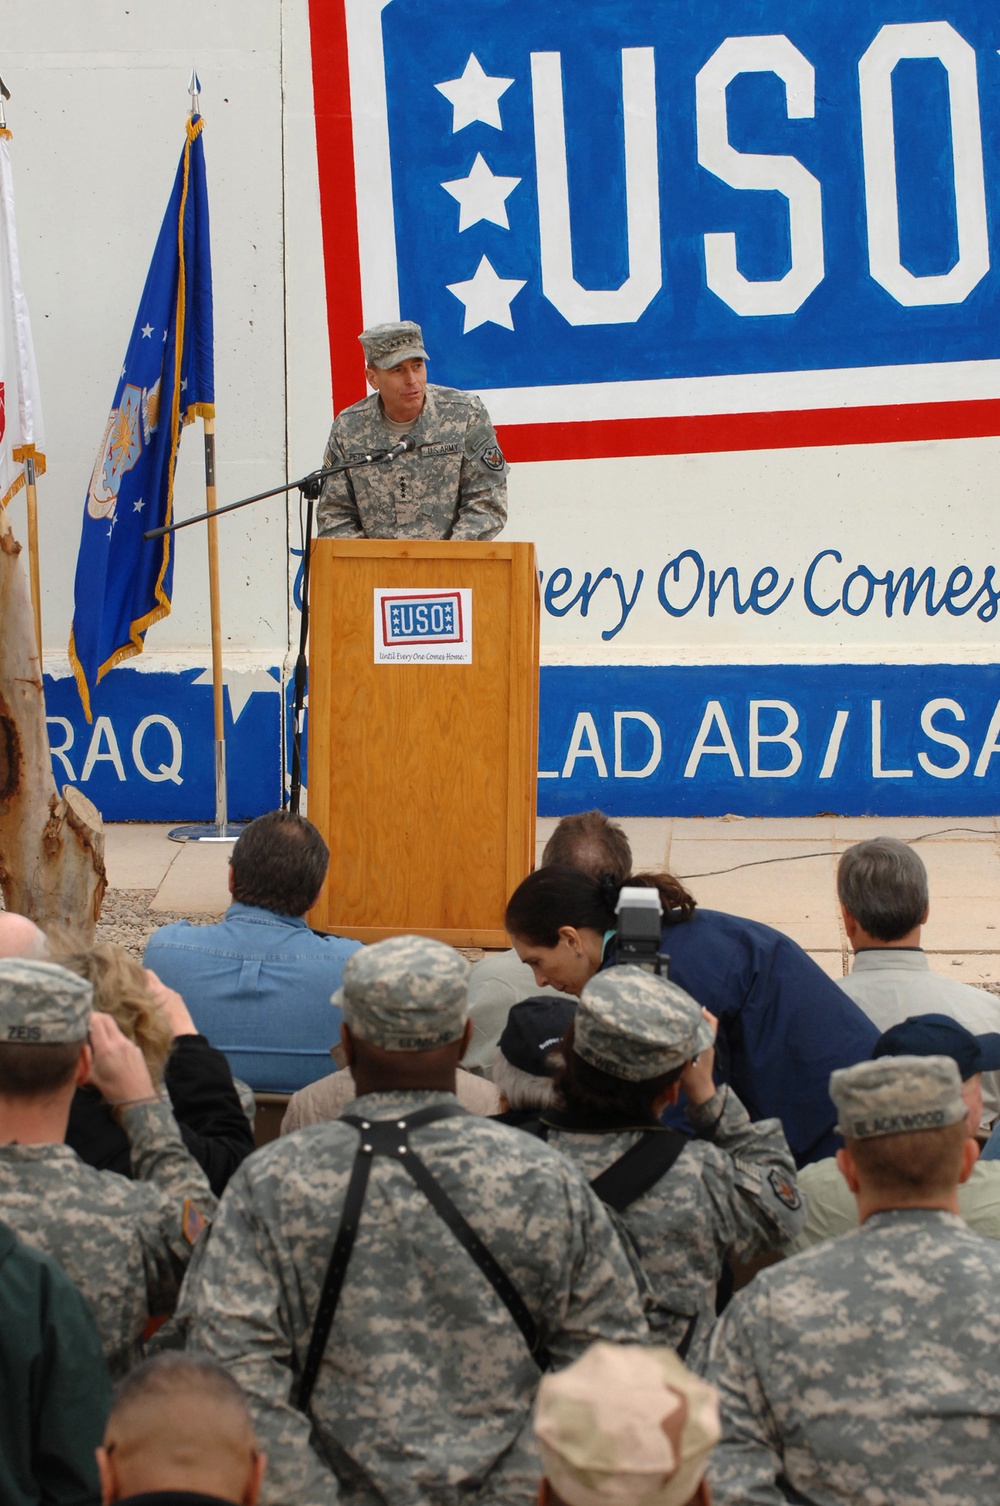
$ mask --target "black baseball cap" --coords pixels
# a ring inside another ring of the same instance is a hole
[[[512,1006],[498,1044],[502,1055],[512,1066],[535,1077],[551,1077],[554,1073],[549,1057],[558,1047],[576,1012],[577,1002],[543,996],[533,996]]]
[[[936,1012],[911,1017],[891,1027],[880,1036],[872,1052],[873,1058],[904,1055],[942,1055],[950,1057],[957,1063],[963,1081],[977,1073],[1000,1070],[1000,1033],[974,1034],[951,1017]]]

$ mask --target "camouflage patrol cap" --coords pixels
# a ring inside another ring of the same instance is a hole
[[[66,1044],[86,1041],[93,1005],[93,988],[89,982],[60,966],[49,962],[26,959],[0,959],[0,1043],[23,1044]]]
[[[461,1036],[467,1017],[468,962],[456,951],[445,943],[418,936],[399,936],[368,946],[352,955],[344,966],[342,987],[333,995],[331,1002],[342,1009],[347,1026],[356,1037],[390,1051],[419,1051],[433,1049]]]
[[[959,1122],[967,1117],[968,1109],[962,1097],[959,1068],[952,1058],[941,1055],[926,1056],[895,1056],[866,1061],[834,1072],[830,1080],[830,1095],[838,1111],[837,1130],[848,1139],[865,1139],[940,1128]]]
[[[364,350],[367,365],[391,370],[407,359],[427,358],[420,326],[412,321],[402,321],[376,325],[362,332],[359,338]]]
[[[611,1344],[600,1340],[567,1368],[542,1377],[536,1400],[535,1429],[546,1477],[566,1506],[687,1506],[704,1471],[710,1451],[721,1435],[716,1388],[692,1374],[672,1350],[661,1347]]]
[[[575,1020],[574,1048],[582,1060],[614,1077],[628,1081],[645,1081],[676,1069],[714,1044],[714,1034],[695,1000],[678,985],[635,965],[622,965],[598,973],[582,990]]]

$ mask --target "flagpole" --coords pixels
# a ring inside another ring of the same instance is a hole
[[[37,505],[36,476],[34,454],[27,454],[24,460],[26,487],[27,531],[29,562],[30,590],[40,672],[43,666],[42,655],[42,634]]]
[[[35,448],[33,442],[24,447],[28,450],[23,459],[26,491],[27,527],[30,591],[40,672],[42,668],[42,644],[41,599],[38,535]],[[13,243],[13,206],[11,201],[10,210],[11,219],[6,231],[12,243],[9,249],[11,279],[19,284],[19,270],[15,278],[17,259]],[[12,96],[0,77],[0,131],[9,139],[4,103]],[[12,287],[11,293],[16,335],[19,287]],[[19,409],[24,406],[23,369],[18,366]],[[24,438],[33,441],[33,431],[29,432]]]
[[[215,416],[203,416],[206,498],[213,690],[215,769],[215,822],[183,825],[168,832],[168,838],[178,841],[234,841],[239,835],[243,825],[228,823],[227,802],[226,749],[225,745],[221,617],[221,602],[218,547],[217,494],[215,475]]]
[[[221,629],[221,606],[218,545],[218,524],[215,516],[210,516],[207,525],[212,660],[215,746],[215,818],[218,838],[225,838],[227,834],[227,801]],[[204,417],[204,437],[207,510],[214,515],[217,504],[215,476],[215,417]]]
[[[235,841],[242,829],[241,825],[229,825],[227,811],[227,781],[224,713],[220,575],[219,569],[215,443],[215,418],[203,414],[210,614],[213,692],[215,769],[215,822],[190,824],[173,829],[167,835],[175,841]],[[192,69],[189,85],[192,117],[200,113],[200,85],[196,70]]]

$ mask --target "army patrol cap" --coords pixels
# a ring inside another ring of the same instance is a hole
[[[342,987],[332,996],[331,1003],[340,1008],[351,1032],[359,1038],[388,1051],[419,1051],[433,1049],[461,1037],[467,1018],[468,963],[457,951],[442,942],[416,936],[399,936],[368,946],[352,955],[344,966]]]
[[[635,965],[621,965],[599,973],[582,990],[575,1020],[574,1047],[578,1055],[592,1066],[616,1078],[631,1081],[645,1081],[677,1069],[714,1044],[714,1034],[695,1000],[682,987]]]
[[[942,1128],[967,1118],[968,1108],[962,1097],[959,1069],[954,1059],[942,1055],[912,1056],[883,1057],[835,1071],[830,1078],[830,1095],[838,1111],[837,1131],[849,1139],[865,1139]]]
[[[690,1372],[671,1349],[599,1342],[565,1369],[542,1377],[537,1396],[534,1422],[545,1474],[557,1495],[570,1506],[687,1506],[702,1476],[712,1448],[721,1436],[717,1390]]]
[[[427,359],[420,326],[412,321],[402,321],[376,325],[362,332],[359,338],[364,350],[367,365],[391,370],[407,359]]]
[[[23,1044],[67,1044],[86,1041],[93,1007],[93,989],[90,983],[59,965],[45,961],[24,959],[0,959],[0,1043]]]

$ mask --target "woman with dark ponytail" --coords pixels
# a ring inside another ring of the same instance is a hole
[[[532,967],[536,982],[576,996],[597,972],[616,963],[617,901],[623,886],[656,888],[663,911],[661,950],[670,956],[669,976],[718,1018],[717,1076],[732,1085],[754,1120],[779,1117],[798,1165],[832,1155],[839,1144],[834,1128],[836,1115],[828,1094],[830,1072],[870,1057],[878,1031],[842,989],[788,936],[759,922],[701,908],[681,882],[670,874],[631,874],[622,886],[609,874],[597,878],[565,866],[546,866],[529,875],[511,896],[504,923],[520,959]]]

